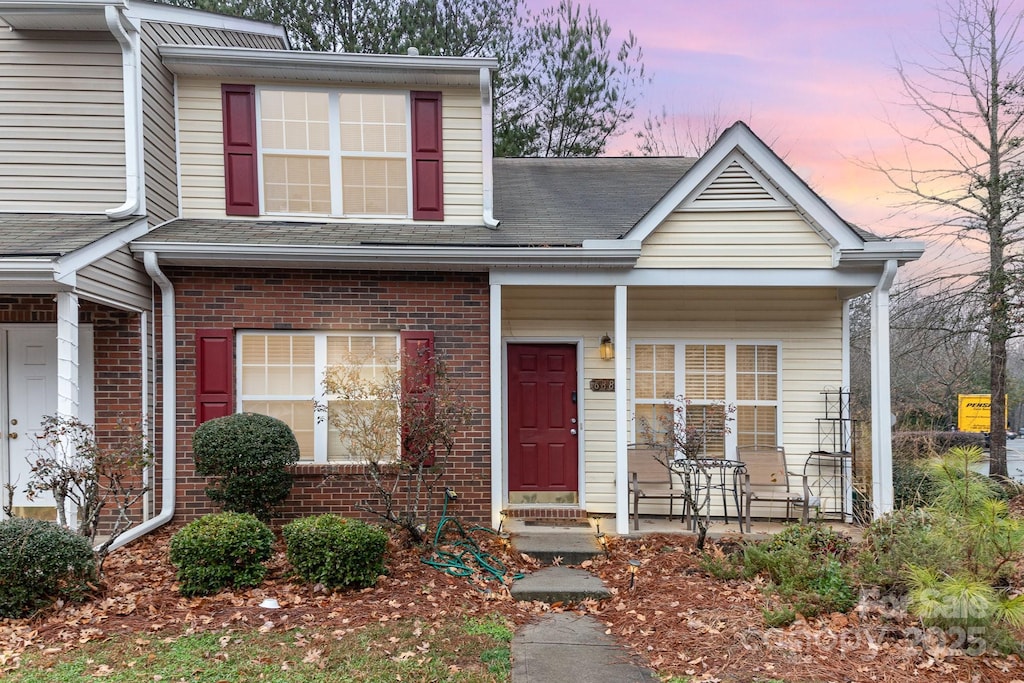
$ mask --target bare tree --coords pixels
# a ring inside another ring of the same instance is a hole
[[[703,156],[736,120],[743,120],[749,124],[754,120],[753,110],[749,110],[743,115],[733,114],[723,108],[720,101],[699,110],[676,111],[663,106],[660,113],[651,112],[642,123],[640,129],[634,133],[637,143],[636,154],[640,156]],[[768,141],[769,146],[775,147],[778,139],[772,136]]]
[[[641,156],[690,156],[699,157],[706,153],[732,122],[724,115],[720,102],[697,114],[685,113],[679,114],[663,106],[660,113],[651,113],[643,122],[640,130],[635,133],[637,140],[637,153]]]
[[[950,0],[942,17],[943,52],[930,64],[898,60],[896,68],[908,105],[927,122],[924,130],[916,133],[895,125],[906,146],[906,163],[897,165],[874,163],[898,189],[911,195],[909,205],[929,213],[928,225],[907,232],[912,236],[953,239],[945,244],[981,247],[986,256],[960,262],[919,283],[923,288],[941,286],[949,301],[976,302],[983,313],[976,329],[985,334],[988,346],[990,391],[992,395],[991,471],[994,476],[1007,475],[1005,422],[1007,342],[1016,331],[1015,304],[1018,295],[1024,200],[1022,195],[1021,134],[1024,129],[1024,78],[1018,34],[1023,14],[1010,11],[1002,0]]]

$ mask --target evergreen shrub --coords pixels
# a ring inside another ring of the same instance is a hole
[[[96,559],[87,539],[53,522],[32,519],[10,518],[0,522],[0,617],[23,617],[49,605],[58,599],[77,600],[85,597],[97,575]]]
[[[273,534],[267,525],[252,515],[244,513],[225,512],[202,517],[186,525],[172,537],[170,545],[170,559],[178,571],[179,592],[184,596],[209,595],[229,586],[250,587],[259,585],[265,577],[267,569],[264,563],[271,557],[274,541]]]
[[[194,432],[192,444],[196,473],[201,476],[212,477],[214,481],[206,489],[206,494],[226,511],[248,513],[265,522],[269,521],[275,509],[289,494],[294,480],[287,468],[299,460],[299,448],[292,430],[282,421],[269,416],[252,413],[239,413],[203,422]]]
[[[288,560],[306,582],[322,584],[329,588],[368,587],[376,583],[377,579],[385,570],[383,559],[387,544],[388,534],[378,526],[330,514],[294,520],[283,528]]]

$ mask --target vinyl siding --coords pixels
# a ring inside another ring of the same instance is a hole
[[[686,209],[673,212],[644,242],[637,268],[826,268],[832,266],[832,249],[795,210],[738,211],[734,210],[707,211]]]
[[[179,215],[175,142],[174,99],[174,77],[159,60],[158,48],[160,44],[201,45],[279,49],[285,47],[277,37],[205,28],[187,25],[152,22],[142,22],[142,49],[143,99],[147,213],[155,225]]]
[[[615,341],[615,353],[630,362],[633,341],[749,341],[781,344],[782,418],[784,442],[792,469],[799,471],[808,453],[817,448],[817,417],[823,416],[822,388],[842,384],[842,307],[833,289],[738,288],[721,289],[703,288],[633,287],[628,290],[629,342]],[[585,346],[582,370],[586,508],[591,512],[614,513],[614,450],[615,428],[614,393],[590,391],[590,379],[614,377],[614,363],[600,360],[596,349],[601,336],[613,330],[613,292],[612,288],[557,287],[508,287],[502,290],[502,336],[506,339],[583,339]],[[667,503],[651,502],[648,512],[667,510]],[[632,368],[627,366],[627,377],[631,377]]]
[[[178,86],[182,204],[183,216],[193,218],[225,218],[220,80],[181,79]],[[443,90],[443,131],[445,202],[445,224],[479,224],[483,212],[482,137],[481,112],[479,94],[474,90]],[[322,83],[310,87],[323,87]]]
[[[63,33],[13,32],[0,24],[0,69],[5,76],[0,80],[0,211],[97,212],[122,204],[125,194],[125,173],[121,52],[108,33]]]
[[[104,258],[80,270],[77,275],[76,286],[81,295],[86,298],[94,297],[102,301],[122,303],[141,310],[152,310],[152,292],[149,278],[140,262],[134,258],[127,247],[123,247]]]

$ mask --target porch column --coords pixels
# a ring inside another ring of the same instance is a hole
[[[875,518],[892,511],[894,502],[892,467],[891,432],[890,345],[890,290],[897,271],[897,262],[889,259],[884,268],[879,283],[872,292],[871,306],[871,421],[872,463],[872,492],[873,514]]]
[[[500,523],[500,517],[503,506],[504,470],[505,456],[503,434],[504,423],[502,410],[504,390],[502,356],[502,302],[501,298],[502,288],[500,284],[490,284],[489,334],[490,368],[489,372],[490,380],[491,460],[490,470],[491,480],[491,527],[497,529]]]
[[[629,514],[627,456],[627,443],[629,419],[627,397],[627,376],[626,372],[628,352],[627,311],[627,286],[616,284],[614,296],[614,334],[615,354],[614,363],[615,401],[615,430],[616,534],[621,535],[629,534]]]
[[[69,292],[58,292],[56,297],[57,303],[57,415],[64,417],[79,418],[80,399],[79,394],[79,331],[78,323],[79,307],[79,300],[76,294]]]

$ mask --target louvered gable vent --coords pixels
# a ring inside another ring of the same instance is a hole
[[[767,204],[776,205],[778,200],[755,178],[739,162],[734,160],[705,188],[693,202],[694,206],[705,207],[729,204],[728,205],[754,203],[762,206]]]

